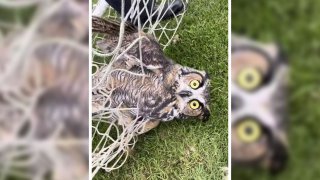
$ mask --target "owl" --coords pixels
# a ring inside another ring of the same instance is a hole
[[[272,172],[279,172],[285,165],[288,157],[287,152],[288,147],[287,138],[287,133],[286,100],[286,81],[288,66],[282,52],[278,46],[274,44],[263,44],[241,37],[233,36],[232,41],[231,70],[232,68],[231,107],[232,111],[231,115],[232,123],[231,131],[232,135],[232,165],[246,165],[258,167],[270,170]]]
[[[113,71],[104,79],[93,78],[93,87],[99,82],[100,84],[93,92],[93,115],[103,111],[102,107],[117,108],[115,107],[128,108],[136,108],[128,113],[124,113],[120,116],[126,117],[129,121],[138,117],[149,121],[143,133],[157,126],[159,122],[170,121],[176,118],[182,119],[193,118],[197,118],[202,120],[206,120],[210,117],[209,104],[209,79],[208,75],[205,71],[201,71],[175,63],[169,58],[165,56],[158,42],[153,36],[137,30],[134,26],[126,24],[125,31],[122,43],[116,60],[112,65]],[[95,17],[93,17],[92,25],[93,31],[104,35],[103,39],[96,42],[97,46],[105,53],[113,51],[118,44],[120,27],[118,22]],[[98,101],[104,97],[103,92],[112,92],[108,101]],[[106,67],[101,67],[100,71],[104,71]],[[135,43],[136,39],[141,39]]]

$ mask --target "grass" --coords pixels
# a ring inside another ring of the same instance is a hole
[[[165,52],[167,56],[173,59],[178,63],[206,71],[210,74],[212,81],[211,97],[212,97],[211,105],[212,115],[208,122],[200,122],[196,120],[190,120],[186,121],[178,120],[160,124],[160,126],[148,133],[140,136],[133,153],[121,169],[113,171],[109,174],[102,171],[95,176],[95,180],[116,179],[180,179],[222,179],[223,172],[221,168],[227,166],[228,156],[228,51],[228,0],[194,0],[190,2],[188,10],[178,33],[181,40],[167,48]]]
[[[265,179],[280,179],[301,180],[318,179],[320,175],[320,133],[319,128],[320,110],[320,78],[319,74],[320,64],[320,30],[320,10],[320,1],[293,0],[289,1],[285,0],[253,1],[247,0],[234,0],[232,3],[232,32],[243,34],[260,41],[276,41],[280,43],[286,51],[289,60],[290,68],[290,90],[289,94],[290,122],[289,136],[290,148],[290,157],[287,168],[281,173],[275,176],[272,176],[266,172],[251,169],[247,170],[234,168],[232,170],[232,179],[236,180]]]

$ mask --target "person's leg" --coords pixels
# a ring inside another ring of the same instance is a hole
[[[171,3],[166,4],[162,10],[158,10],[157,11],[158,7],[155,3],[155,0],[148,0],[146,4],[146,7],[144,11],[139,14],[140,22],[142,24],[149,20],[149,16],[153,14],[151,20],[154,21],[158,19],[164,20],[172,18],[176,15],[177,15],[184,9],[184,5],[182,1],[183,0],[176,0]],[[107,3],[112,7],[120,14],[121,14],[121,10],[122,0],[106,0]],[[132,5],[132,0],[124,0],[124,15],[127,15]],[[136,25],[138,24],[138,20],[137,15],[136,16],[128,20],[132,22],[132,23]],[[145,5],[142,0],[141,0],[139,5],[140,9],[143,9]]]
[[[106,0],[107,3],[120,14],[121,14],[121,8],[122,0]],[[124,0],[125,4],[124,5],[124,11],[125,15],[127,14],[130,9],[131,5],[131,0]]]
[[[183,4],[182,0],[176,0],[171,3],[169,3],[165,4],[165,5],[161,12],[158,12],[156,16],[153,16],[152,19],[153,21],[157,20],[159,14],[159,19],[164,20],[170,19],[176,16],[181,13],[184,9],[184,2]],[[156,10],[155,8],[154,10]]]

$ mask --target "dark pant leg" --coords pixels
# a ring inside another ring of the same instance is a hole
[[[155,13],[153,12],[157,9],[156,7],[155,0],[148,0],[146,5],[146,9],[142,12],[140,14],[140,20],[141,24],[144,24],[148,19],[148,17],[154,13],[154,14],[151,19],[154,21],[159,17],[157,16],[162,17],[159,19],[164,20],[169,19],[174,17],[174,16],[179,14],[184,8],[184,4],[183,4],[182,0],[176,0],[171,3],[166,4],[161,12],[157,12]],[[121,8],[122,0],[106,0],[107,3],[112,7],[120,14],[121,14]],[[124,11],[125,15],[128,13],[132,5],[131,0],[124,0],[125,5],[124,6]],[[136,16],[131,19],[129,19],[133,24],[138,25],[138,20]],[[143,0],[141,0],[140,4],[139,5],[140,9],[142,10],[145,5],[144,6]]]
[[[143,24],[147,21],[148,17],[148,13],[147,13],[148,11],[150,15],[152,12],[153,7],[155,4],[154,5],[154,0],[148,0],[146,10],[145,10],[140,14],[140,18],[141,24]],[[106,0],[107,3],[112,7],[120,14],[121,14],[121,10],[122,0]],[[132,5],[131,0],[124,0],[124,11],[125,15],[128,13]],[[138,24],[137,18],[135,17],[129,20],[136,25]],[[143,2],[141,1],[139,5],[140,9],[141,9],[145,6]]]

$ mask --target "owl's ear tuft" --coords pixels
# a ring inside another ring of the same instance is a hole
[[[286,166],[288,159],[288,154],[287,150],[285,146],[279,142],[275,142],[273,145],[274,152],[273,153],[271,157],[269,169],[272,174],[276,174],[282,171]]]
[[[203,108],[203,114],[201,118],[201,119],[203,122],[207,122],[209,119],[211,115],[211,114],[210,110],[208,106],[207,106]]]
[[[92,31],[98,33],[102,33],[114,36],[118,36],[120,31],[121,27],[120,21],[117,21],[109,19],[104,19],[96,16],[92,16]],[[126,22],[124,28],[125,33],[129,33],[127,34],[138,32],[138,31],[135,26],[131,24]]]
[[[205,76],[204,78],[209,80],[210,83],[210,78],[211,78],[209,74],[205,71],[204,70]]]

